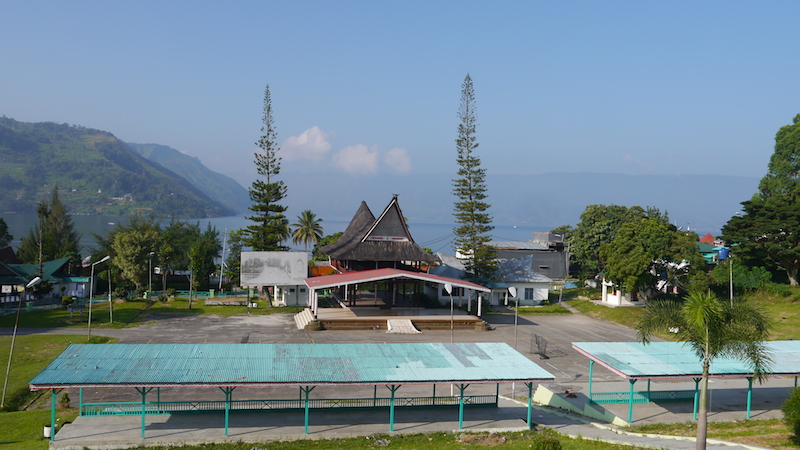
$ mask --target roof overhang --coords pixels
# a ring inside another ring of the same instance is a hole
[[[363,283],[402,278],[420,280],[440,284],[450,284],[455,287],[460,287],[482,292],[492,292],[489,288],[463,280],[443,277],[421,272],[414,272],[397,269],[388,268],[363,271],[351,272],[339,274],[309,278],[305,279],[305,284],[311,289],[321,289]]]

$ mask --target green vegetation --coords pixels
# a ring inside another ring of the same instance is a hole
[[[9,411],[19,410],[39,394],[28,390],[28,382],[44,368],[71,343],[87,343],[86,336],[80,335],[27,335],[17,336],[15,345],[4,410]],[[0,336],[0,361],[7,364],[12,336]],[[93,336],[90,343],[105,343],[111,341],[109,337]],[[38,432],[41,434],[41,427]]]
[[[709,422],[708,427],[708,438],[718,439],[778,450],[795,450],[800,448],[797,444],[792,442],[790,430],[781,419],[769,419],[765,420],[742,420],[727,422]],[[677,436],[696,436],[696,423],[692,422],[685,423],[665,424],[652,424],[630,427],[628,431],[639,433],[650,433]]]
[[[477,120],[474,88],[471,77],[468,73],[462,84],[461,100],[457,115],[460,120],[456,142],[458,171],[458,178],[453,181],[453,193],[456,197],[453,214],[457,225],[453,230],[456,248],[463,254],[470,256],[465,262],[465,270],[470,281],[481,283],[493,278],[497,268],[494,247],[487,245],[492,237],[488,234],[493,228],[491,215],[487,212],[491,205],[487,204],[486,169],[481,167],[481,161],[475,152],[479,145],[476,138]]]
[[[280,171],[280,163],[281,159],[278,153],[280,149],[277,140],[277,131],[275,130],[269,85],[267,85],[264,94],[262,135],[256,144],[262,151],[254,154],[257,173],[262,176],[264,180],[259,179],[253,182],[249,190],[250,199],[254,203],[249,208],[254,214],[246,218],[256,223],[245,228],[243,243],[248,246],[254,251],[279,251],[289,249],[281,244],[289,234],[288,221],[283,214],[288,208],[277,203],[286,196],[287,188],[284,183],[276,178]]]
[[[552,304],[532,307],[524,306],[519,306],[519,314],[522,315],[552,314],[571,314],[571,311],[560,305],[556,303]]]
[[[113,306],[114,323],[109,325],[109,307],[108,302],[94,303],[92,307],[92,329],[121,328],[138,324],[141,314],[150,307],[148,302],[141,300],[120,302],[116,300]],[[64,308],[40,311],[24,312],[20,313],[19,327],[55,328],[86,328],[88,321],[88,305],[83,312],[71,314]],[[0,316],[0,327],[14,327],[15,313],[10,315]]]
[[[789,397],[787,398],[782,407],[782,411],[784,415],[784,423],[792,433],[792,440],[795,444],[800,443],[800,389],[793,388]]]
[[[38,201],[50,192],[53,186],[59,185],[61,198],[73,213],[123,215],[143,209],[165,216],[206,217],[232,215],[232,209],[212,200],[183,178],[136,154],[110,133],[74,125],[50,123],[26,123],[0,116],[0,158],[3,162],[3,169],[0,173],[0,211],[33,212]]]
[[[51,261],[65,257],[71,258],[68,270],[72,273],[76,273],[74,267],[80,264],[80,234],[75,229],[71,217],[67,212],[66,206],[60,199],[57,185],[52,190],[49,204],[43,200],[37,206],[38,223],[29,232],[28,236],[22,237],[20,246],[16,255],[25,263],[35,263]]]
[[[43,426],[51,422],[49,404],[47,409],[38,409],[0,413],[0,421],[4,424],[13,424],[13,426],[0,426],[0,450],[45,450],[49,448],[49,440],[43,438]],[[61,424],[73,421],[77,416],[77,408],[57,409],[56,416],[56,423]]]
[[[309,244],[317,244],[322,238],[323,228],[319,223],[323,220],[317,217],[311,210],[304,210],[297,218],[297,222],[291,225],[294,227],[293,238],[293,242],[297,244],[303,243],[307,251]]]

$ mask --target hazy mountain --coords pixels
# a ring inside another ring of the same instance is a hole
[[[231,208],[237,212],[245,212],[250,204],[248,191],[232,178],[212,171],[202,164],[198,158],[184,154],[179,151],[167,146],[156,144],[143,144],[125,143],[131,150],[148,159],[159,164],[186,179],[212,199]]]
[[[533,175],[487,175],[487,182],[491,211],[495,224],[536,226],[544,230],[567,224],[575,226],[587,205],[606,204],[652,206],[668,212],[672,222],[683,228],[718,234],[721,228],[740,208],[740,203],[751,198],[756,191],[759,178],[717,175],[635,175],[584,173],[546,173]],[[363,199],[377,216],[388,203],[393,194],[398,194],[403,213],[411,223],[453,223],[452,174],[392,175],[359,178],[321,174],[304,174],[292,173],[280,175],[288,187],[289,197],[285,204],[290,207],[290,218],[304,209],[311,209],[319,216],[328,220],[350,220]]]
[[[231,215],[234,210],[213,200],[182,177],[136,154],[110,133],[74,125],[50,123],[24,123],[3,116],[0,120],[0,211],[15,212],[33,212],[41,198],[48,198],[54,185],[59,187],[61,198],[68,206],[71,212],[112,215],[125,215],[135,211],[152,212],[157,215],[193,218]]]

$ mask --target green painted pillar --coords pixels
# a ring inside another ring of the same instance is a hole
[[[699,378],[694,378],[695,384],[694,404],[693,407],[693,420],[697,420],[698,409],[699,401],[699,382],[702,380]]]
[[[160,404],[160,388],[161,387],[157,388],[157,410],[159,414],[161,413]]]
[[[528,388],[528,392],[527,415],[527,420],[528,430],[532,429],[531,417],[532,415],[532,388],[533,384],[532,382],[530,383],[525,383],[525,384]]]
[[[83,388],[79,388],[79,416],[82,416],[83,406]]]
[[[148,388],[136,388],[137,392],[138,392],[142,395],[141,412],[141,438],[145,440],[146,410],[146,394],[150,392],[152,388],[146,389]]]
[[[432,406],[435,406],[436,404],[436,384],[433,384],[432,402]]]
[[[377,408],[376,407],[377,401],[377,385],[374,385],[373,388],[373,409]]]
[[[498,407],[499,405],[499,383],[496,384],[495,402],[495,406]]]
[[[632,423],[633,419],[633,415],[634,393],[634,387],[636,380],[634,379],[630,379],[632,380],[629,380],[630,385],[629,394],[629,406],[628,423]]]
[[[747,404],[747,409],[746,418],[749,419],[751,418],[752,392],[752,386],[753,378],[751,377],[747,377],[748,383]]]
[[[592,388],[593,370],[594,360],[590,360],[589,364],[588,395],[588,399],[591,403],[592,399]]]
[[[235,389],[235,387],[227,387],[225,388],[220,388],[225,394],[225,436],[228,437],[229,435],[229,425],[230,407],[230,403],[232,399],[232,393]]]
[[[647,379],[647,396],[648,402],[652,402],[651,397],[651,379]]]
[[[304,421],[305,425],[304,429],[304,433],[308,435],[309,419],[309,393],[315,388],[306,386],[300,388],[305,395],[304,410]]]
[[[56,395],[59,390],[57,389],[51,389],[51,425],[50,440],[51,442],[55,440],[56,428],[55,430],[56,422],[56,413],[55,415],[56,407]]]
[[[391,385],[386,387],[391,391],[390,406],[390,431],[394,431],[395,404],[395,395],[396,391],[400,388],[400,385]]]
[[[463,428],[463,422],[464,400],[464,390],[470,385],[464,384],[458,385],[460,393],[459,400],[459,430]]]

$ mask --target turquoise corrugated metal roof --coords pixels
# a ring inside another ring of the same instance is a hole
[[[411,343],[407,344],[91,344],[71,345],[30,382],[31,389],[71,387],[167,386],[184,385],[222,386],[253,385],[329,385],[451,383],[492,383],[518,381],[553,381],[554,376],[504,343]]]
[[[636,342],[574,342],[572,345],[576,350],[620,376],[630,379],[637,378],[696,378],[702,376],[702,365],[700,360],[690,347],[681,342],[652,342],[646,345]],[[770,373],[781,376],[800,376],[800,341],[769,341],[764,344],[771,355],[772,361]],[[742,377],[752,374],[752,367],[744,361],[731,358],[717,358],[712,361],[710,372],[712,377],[737,376]]]

